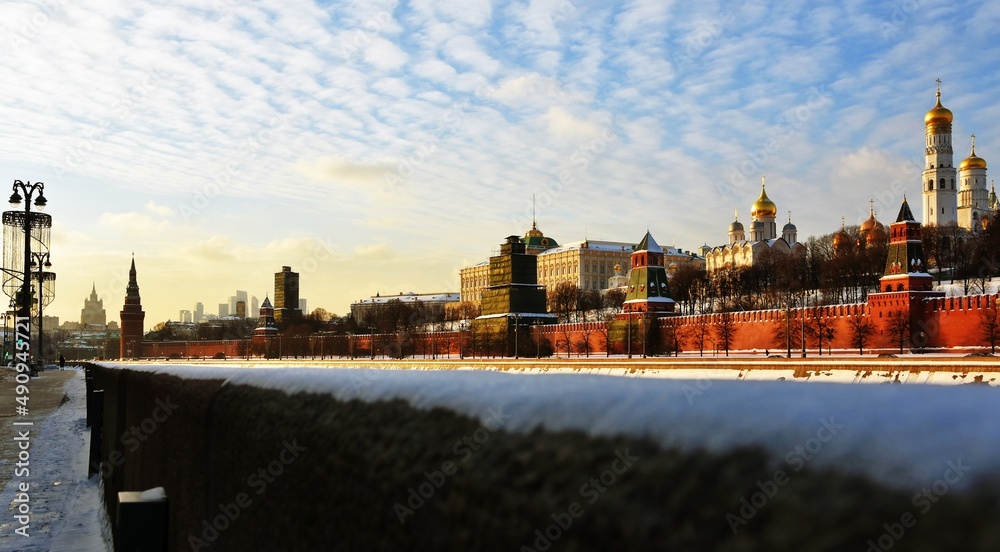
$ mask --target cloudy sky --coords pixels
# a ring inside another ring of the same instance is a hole
[[[273,274],[286,264],[301,273],[301,294],[315,306],[343,315],[351,301],[377,293],[459,291],[458,268],[486,259],[508,235],[529,229],[534,195],[539,228],[562,243],[588,238],[637,242],[648,227],[660,243],[690,249],[723,243],[735,208],[746,223],[762,175],[783,219],[789,209],[802,239],[864,220],[872,196],[883,219],[894,216],[904,192],[918,202],[923,150],[923,115],[933,104],[936,78],[942,79],[944,104],[955,112],[956,161],[967,155],[970,133],[977,133],[977,153],[989,161],[1000,158],[1000,62],[1000,3],[909,0],[894,2],[712,2],[541,0],[502,3],[486,0],[301,2],[272,0],[81,0],[37,0],[3,3],[0,76],[0,174],[12,180],[43,181],[54,222],[51,253],[58,297],[47,313],[75,321],[94,284],[113,320],[122,306],[130,257],[134,251],[148,328],[201,301],[211,313],[238,288],[260,298],[273,293]]]

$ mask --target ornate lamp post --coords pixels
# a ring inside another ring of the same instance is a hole
[[[30,339],[30,306],[31,284],[30,278],[31,262],[31,210],[32,200],[34,196],[34,205],[39,211],[43,210],[47,203],[44,194],[44,184],[40,182],[31,183],[15,180],[13,184],[13,192],[9,199],[10,206],[16,210],[23,201],[25,218],[23,222],[24,242],[24,260],[21,292],[17,307],[17,315],[19,319],[24,319],[29,327],[28,335]],[[23,192],[23,197],[19,192]],[[30,356],[30,346],[28,350]]]
[[[38,266],[38,286],[37,290],[38,298],[38,354],[37,359],[40,366],[44,367],[44,345],[43,328],[44,280],[54,279],[55,274],[50,272],[45,272],[44,269],[51,268],[50,255],[48,252],[32,252],[31,267]]]

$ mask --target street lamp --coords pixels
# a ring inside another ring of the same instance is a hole
[[[34,205],[39,211],[43,210],[47,203],[44,194],[44,184],[40,182],[31,183],[15,180],[12,187],[13,192],[9,199],[10,206],[16,210],[23,201],[25,217],[23,222],[24,242],[24,259],[22,285],[18,308],[18,318],[25,320],[28,325],[27,336],[30,340],[30,297],[31,285],[30,280],[31,260],[31,212],[32,198],[34,197]],[[27,350],[30,358],[30,345]],[[23,198],[19,191],[24,193]]]
[[[32,252],[31,267],[38,267],[38,339],[38,355],[37,359],[40,366],[44,368],[44,343],[43,330],[44,280],[54,279],[55,274],[50,272],[45,272],[44,269],[51,268],[50,253],[46,252]]]

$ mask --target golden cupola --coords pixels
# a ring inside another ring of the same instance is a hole
[[[932,125],[951,124],[953,120],[953,113],[942,105],[941,100],[940,86],[939,85],[936,95],[936,104],[925,116],[925,125],[929,126]]]
[[[973,133],[972,138],[972,146],[970,156],[963,160],[960,165],[960,170],[975,169],[987,169],[987,164],[985,160],[977,156],[975,152],[975,136]]]
[[[775,218],[777,213],[777,208],[774,202],[769,199],[766,193],[764,181],[764,177],[762,175],[762,185],[760,197],[754,202],[751,208],[751,215],[754,219]]]

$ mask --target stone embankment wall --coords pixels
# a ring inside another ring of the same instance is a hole
[[[912,492],[888,489],[860,477],[810,469],[777,475],[775,464],[758,449],[739,449],[725,454],[671,451],[639,438],[594,438],[578,432],[507,432],[502,411],[482,422],[443,409],[419,410],[402,401],[374,403],[335,400],[330,395],[283,392],[140,371],[94,366],[94,387],[105,391],[101,474],[112,519],[117,492],[163,486],[169,498],[169,550],[866,550],[873,546],[883,550],[993,550],[1000,537],[998,500],[982,485],[970,493],[946,492],[925,510],[918,509]]]

